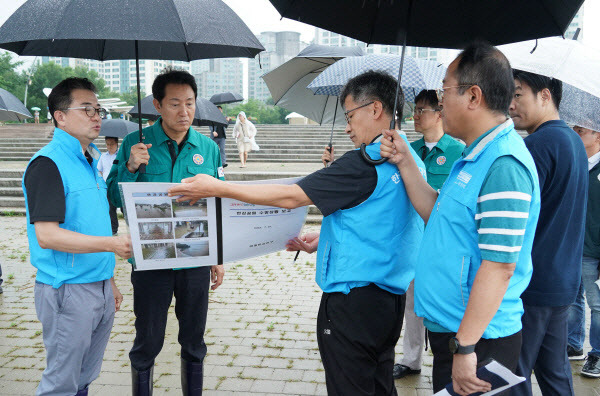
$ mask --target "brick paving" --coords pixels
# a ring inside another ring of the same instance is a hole
[[[302,253],[296,263],[292,265],[293,253],[279,252],[262,257],[226,265],[226,279],[222,286],[211,294],[205,341],[208,345],[208,354],[205,361],[204,395],[326,395],[323,373],[314,332],[320,293],[314,281],[315,256]],[[2,261],[4,295],[0,295],[0,395],[32,395],[46,363],[40,326],[35,313],[33,291],[35,272],[29,261],[24,217],[0,217],[0,257]],[[118,259],[116,271],[116,281],[124,297],[121,309],[116,315],[114,328],[104,358],[101,375],[91,386],[90,395],[117,396],[130,394],[130,372],[128,355],[134,336],[130,267],[125,261]],[[170,312],[164,348],[156,360],[154,395],[180,395],[179,360],[180,351],[177,341],[177,325],[172,305]],[[425,351],[423,374],[396,381],[399,396],[431,395],[431,374],[432,356]],[[600,381],[581,377],[579,373],[582,363],[575,361],[572,365],[577,396],[600,396]],[[121,232],[125,232],[125,223],[121,220]],[[396,351],[401,354],[401,341]]]

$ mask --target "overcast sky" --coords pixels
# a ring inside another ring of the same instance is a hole
[[[301,41],[310,42],[314,35],[314,27],[304,24],[280,18],[279,14],[268,0],[224,0],[242,19],[256,35],[264,31],[279,31],[286,30],[297,31],[301,33]],[[583,41],[586,45],[600,49],[600,0],[586,0],[584,6]],[[0,24],[1,24],[26,0],[0,0]]]

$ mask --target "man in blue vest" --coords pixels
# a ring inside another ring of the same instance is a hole
[[[516,132],[507,114],[514,90],[510,64],[501,52],[486,43],[477,43],[467,47],[449,66],[439,93],[445,132],[466,142],[467,146],[461,158],[457,160],[439,194],[419,177],[419,171],[403,140],[392,131],[386,131],[381,147],[382,155],[398,165],[412,203],[427,223],[417,263],[415,278],[415,313],[424,319],[434,357],[433,368],[433,388],[436,393],[450,383],[456,393],[463,395],[489,391],[492,385],[478,378],[476,374],[477,363],[492,358],[512,370],[516,370],[521,344],[521,318],[523,306],[520,296],[530,281],[532,270],[531,251],[540,205],[539,183],[534,162],[522,139]]]
[[[463,144],[444,133],[441,112],[436,92],[432,90],[422,90],[415,98],[414,125],[415,131],[423,134],[423,138],[412,142],[411,146],[423,160],[427,171],[427,183],[436,190],[440,189],[447,178],[455,161],[460,158],[465,147]],[[403,340],[403,356],[401,362],[394,365],[394,378],[398,379],[409,375],[420,374],[421,369],[423,346],[425,339],[425,329],[422,318],[416,316],[414,310],[414,286],[412,282],[406,294],[406,304],[404,316],[405,322],[405,328]]]
[[[47,365],[36,394],[45,395],[88,395],[88,385],[99,375],[105,348],[108,342],[115,313],[123,299],[113,280],[115,253],[124,258],[131,257],[131,244],[128,236],[112,236],[106,185],[97,169],[98,149],[91,143],[98,135],[104,110],[99,105],[94,86],[88,79],[69,78],[57,84],[48,97],[49,108],[56,126],[52,141],[33,156],[24,174],[23,189],[26,201],[27,229],[32,265],[37,268],[35,287],[35,305],[37,314],[43,328],[43,338],[47,354]]]
[[[542,200],[539,218],[532,251],[533,273],[530,284],[521,296],[524,304],[523,325],[523,341],[517,374],[526,378],[525,382],[514,388],[512,395],[532,395],[531,373],[534,369],[538,384],[543,394],[574,395],[570,363],[566,353],[567,337],[568,307],[574,302],[580,285],[581,277],[589,172],[586,152],[581,139],[559,116],[559,108],[562,96],[562,82],[553,78],[516,70],[514,71],[515,95],[510,107],[510,114],[517,128],[527,131],[528,135],[524,141],[534,159],[538,174]]]
[[[388,162],[374,167],[365,161],[358,150],[351,150],[327,167],[309,175],[295,185],[235,185],[207,178],[202,175],[182,180],[183,184],[170,190],[170,195],[183,195],[182,200],[216,196],[231,198],[257,204],[291,208],[314,204],[320,209],[324,216],[320,235],[310,234],[291,242],[290,248],[313,253],[318,247],[316,281],[323,291],[317,322],[317,339],[325,371],[328,395],[397,395],[392,375],[395,344],[400,336],[405,300],[404,295],[414,274],[414,260],[422,235],[423,223],[409,201],[397,168]],[[385,73],[371,71],[352,78],[342,90],[340,100],[344,105],[347,123],[346,132],[357,148],[365,143],[368,155],[378,158],[380,132],[389,126],[393,113],[397,81]],[[421,160],[411,151],[421,172],[421,177],[424,181],[425,169]]]

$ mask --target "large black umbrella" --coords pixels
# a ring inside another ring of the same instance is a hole
[[[120,119],[103,119],[101,125],[100,136],[110,137],[123,138],[132,132],[138,129],[138,124],[126,120]]]
[[[563,35],[584,0],[538,0],[534,1],[508,0],[346,0],[341,8],[338,0],[269,0],[283,17],[296,20],[371,44],[403,45],[402,55],[398,78],[399,88],[406,45],[414,46],[448,48],[461,48],[475,39],[482,39],[496,45],[545,37]],[[371,161],[362,145],[361,150],[365,159],[376,164],[386,160]],[[396,116],[392,119],[390,129],[394,129]]]
[[[20,122],[28,118],[32,118],[31,114],[22,102],[11,93],[5,90],[0,88],[0,121],[18,121]]]
[[[191,61],[197,59],[233,57],[253,57],[264,49],[256,37],[238,16],[222,0],[27,0],[0,28],[0,47],[20,55],[72,57],[100,60],[123,59],[136,59],[138,106],[140,101],[139,59],[157,59]],[[140,142],[142,137],[140,120],[139,124]]]
[[[244,98],[240,94],[232,92],[224,92],[226,93],[221,93],[211,96],[210,101],[216,105],[223,104],[239,102],[244,100]]]
[[[225,126],[227,125],[227,120],[215,104],[206,99],[198,97],[196,101],[196,108],[193,123],[193,125],[200,126],[211,126],[215,124],[219,124]],[[153,104],[153,95],[149,95],[141,100],[141,117],[137,105],[132,108],[129,112],[130,116],[141,118],[146,118],[152,120],[157,120],[160,116]]]

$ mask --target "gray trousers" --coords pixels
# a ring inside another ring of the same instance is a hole
[[[226,139],[224,138],[215,138],[213,137],[214,142],[219,146],[221,158],[222,165],[226,164],[227,163],[227,159],[225,149],[225,145]]]
[[[425,329],[422,318],[416,316],[414,310],[414,280],[410,285],[406,293],[406,304],[404,314],[404,321],[403,356],[401,364],[415,370],[421,369],[425,333]]]
[[[85,284],[65,284],[56,290],[50,285],[35,282],[35,304],[37,315],[43,327],[43,338],[47,355],[47,366],[43,373],[36,395],[73,396],[80,390],[84,389],[99,375],[105,349],[108,342],[113,323],[115,311],[115,304],[112,289],[109,280]]]

